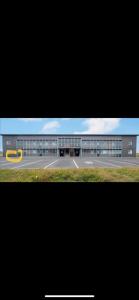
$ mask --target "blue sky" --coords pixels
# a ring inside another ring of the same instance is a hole
[[[29,134],[41,133],[43,134],[48,133],[52,134],[57,133],[78,133],[110,134],[139,134],[139,118],[87,118],[47,118],[39,119],[27,118],[29,119],[21,118],[0,118],[0,134],[6,134],[11,133],[16,134],[22,134],[31,133]],[[0,136],[0,150],[2,150],[2,139]],[[138,153],[139,151],[139,136],[137,145]]]

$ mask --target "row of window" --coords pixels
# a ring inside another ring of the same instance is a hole
[[[122,142],[120,141],[98,141],[100,142],[94,141],[82,141],[82,147],[96,148],[105,149],[113,148],[117,149],[121,149],[122,147]],[[29,141],[23,140],[25,141],[17,141],[16,144],[17,148],[26,148],[30,149],[37,148],[45,148],[49,146],[57,147],[57,141],[52,140],[50,141]],[[80,142],[74,141],[76,142],[65,140],[67,141],[60,141],[58,146],[61,147],[81,147],[81,146]]]
[[[82,143],[82,146],[87,146],[97,148],[97,147],[104,148],[111,148],[112,145],[112,148],[116,148],[118,149],[122,148],[122,140],[101,140],[87,139],[73,138],[58,138],[58,146],[64,147],[65,146],[75,146],[80,147]],[[57,139],[48,139],[46,140],[17,140],[17,146],[18,148],[22,147],[24,148],[28,147],[33,148],[40,146],[38,147],[46,147],[50,145],[55,146],[57,146]],[[7,147],[9,145],[10,147],[11,143],[11,140],[7,140],[6,143]],[[132,140],[131,139],[128,143],[128,146],[132,146],[133,144]]]
[[[80,147],[80,143],[76,141],[72,142],[71,140],[70,142],[66,140],[65,142],[61,141],[60,140],[58,145],[57,146],[57,142],[56,140],[38,141],[28,141],[30,140],[26,141],[27,140],[19,141],[19,139],[16,143],[17,148],[30,149],[45,148],[53,146],[51,147],[58,147],[56,146],[63,147]]]
[[[82,152],[83,157],[85,155],[103,156],[120,156],[118,157],[122,156],[122,151],[120,150],[95,150],[83,149]],[[128,153],[129,156],[132,156],[133,155],[133,151],[131,150],[129,150]]]
[[[44,149],[46,150],[24,150],[23,153],[24,156],[36,156],[34,155],[39,156],[53,155],[56,156],[57,154],[57,150],[55,149],[48,149],[50,150],[46,149],[48,150]]]
[[[100,140],[89,139],[71,138],[58,138],[58,140],[56,139],[51,139],[43,140],[45,139],[37,140],[17,140],[17,143],[21,144],[26,143],[30,143],[34,145],[39,144],[57,144],[57,140],[58,142],[58,144],[80,144],[82,141],[82,144],[92,144],[96,145],[110,143],[114,143],[112,144],[118,143],[122,143],[122,140]],[[11,145],[12,140],[7,140],[6,143],[6,145]],[[128,146],[132,146],[133,144],[132,140],[131,139],[128,143]]]
[[[122,150],[94,150],[84,149],[82,150],[84,154],[85,153],[96,154],[105,155],[113,155],[122,154]]]
[[[89,147],[96,149],[94,148],[98,149],[96,148],[103,149],[122,149],[122,141],[98,141],[100,142],[96,141],[83,141],[82,143],[82,147],[87,147],[91,148]]]
[[[57,141],[53,140],[41,141],[28,141],[30,140],[26,141],[27,140],[19,141],[19,139],[16,143],[17,148],[30,149],[45,148],[49,146],[56,147],[57,147]]]
[[[118,156],[118,157],[122,156],[122,151],[120,150],[95,150],[83,149],[82,152],[82,156],[88,155],[97,156]],[[38,150],[24,150],[23,153],[24,156],[31,156],[35,155],[38,156],[42,155],[43,156],[52,155],[56,156],[57,154],[57,149],[46,149],[42,150],[40,149]],[[128,151],[128,155],[132,155],[134,151],[130,150]]]

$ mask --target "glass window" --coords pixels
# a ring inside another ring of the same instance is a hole
[[[37,154],[37,150],[33,150],[32,152],[33,154]]]
[[[116,147],[116,141],[112,141],[112,148],[115,149]]]
[[[106,155],[107,153],[108,155],[108,151],[106,150],[102,150],[102,154]]]
[[[128,142],[128,145],[130,146],[134,145],[133,144],[132,140]]]
[[[132,155],[133,153],[132,149],[131,151],[130,149],[128,152],[128,155]]]
[[[37,142],[35,141],[33,141],[32,144],[33,147],[36,147],[37,146]]]
[[[54,140],[52,143],[53,146],[56,146],[57,144]]]

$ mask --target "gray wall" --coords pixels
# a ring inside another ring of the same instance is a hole
[[[16,147],[16,144],[17,136],[12,136],[8,135],[10,136],[3,136],[3,155],[6,156],[6,150],[13,150],[14,149],[15,151]],[[7,144],[8,141],[8,146]]]
[[[122,155],[124,157],[132,156],[135,157],[136,155],[137,141],[137,137],[135,136],[124,136],[123,139],[123,144],[122,142],[123,146]],[[133,151],[132,155],[130,155],[129,156],[128,151],[131,150]],[[132,141],[132,146],[129,145],[129,142]]]

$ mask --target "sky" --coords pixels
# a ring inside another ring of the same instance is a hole
[[[12,134],[10,133],[17,134],[53,134],[80,134],[78,133],[87,134],[139,134],[139,118],[0,118],[0,134]],[[2,149],[2,138],[0,135],[0,152]],[[139,138],[138,136],[137,146],[137,150],[139,153]]]

